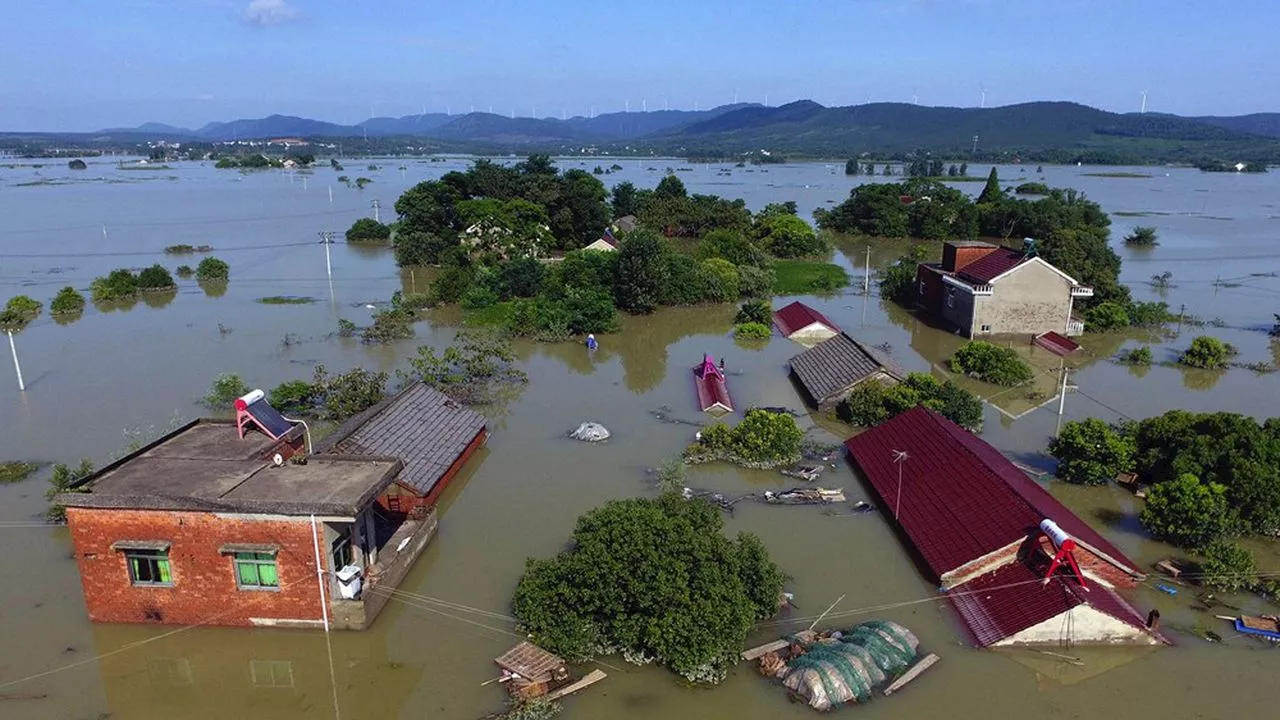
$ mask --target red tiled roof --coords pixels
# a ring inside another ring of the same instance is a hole
[[[774,324],[785,338],[815,322],[825,325],[834,332],[840,332],[840,328],[821,313],[801,302],[796,301],[774,312]]]
[[[962,279],[981,284],[987,284],[994,278],[1015,267],[1028,258],[1024,253],[1006,248],[1000,248],[961,268],[956,274]]]
[[[724,377],[713,364],[707,372],[702,372],[710,361],[709,357],[703,364],[693,368],[695,379],[695,386],[701,410],[705,411],[716,408],[731,412],[734,408]]]
[[[1043,584],[1041,573],[1024,563],[1014,562],[988,574],[961,585],[947,593],[948,598],[977,643],[986,647],[1084,604],[1138,629],[1145,629],[1144,619],[1136,610],[1109,588],[1098,583],[1090,583],[1087,592],[1074,579],[1058,574],[1047,584]]]
[[[1139,574],[1133,563],[1101,535],[1051,496],[1047,490],[1023,473],[991,445],[931,410],[919,406],[848,440],[845,445],[851,457],[880,498],[887,514],[892,516],[898,500],[898,468],[894,461],[895,451],[906,451],[909,458],[902,463],[901,497],[897,521],[939,582],[944,574],[1036,533],[1042,519],[1052,519],[1081,545],[1135,575]]]
[[[1047,331],[1035,337],[1034,340],[1035,344],[1055,354],[1062,356],[1071,354],[1079,350],[1080,345],[1069,338],[1053,331]]]

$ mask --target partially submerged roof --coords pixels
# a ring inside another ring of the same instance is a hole
[[[851,457],[878,495],[891,517],[897,505],[897,521],[939,582],[946,573],[1033,535],[1044,518],[1053,520],[1083,547],[1132,575],[1141,575],[1134,564],[1099,533],[1052,497],[1046,489],[1021,471],[991,445],[932,410],[918,406],[848,440],[845,445]],[[900,468],[894,459],[900,450],[908,453]]]
[[[1035,344],[1057,355],[1062,356],[1070,355],[1080,349],[1080,345],[1073,340],[1063,335],[1053,331],[1048,331],[1034,337]]]
[[[1016,641],[1019,633],[1056,618],[1084,604],[1128,627],[1129,634],[1139,636],[1147,632],[1144,620],[1135,609],[1108,587],[1099,583],[1091,583],[1086,591],[1075,579],[1062,574],[1055,575],[1047,584],[1043,582],[1043,575],[1025,563],[1014,562],[949,591],[946,595],[978,645],[986,647],[1011,638]],[[1079,642],[1116,642],[1119,638],[1084,634],[1099,632],[1093,628],[1080,627],[1081,636],[1065,638]],[[1060,632],[1068,637],[1074,632],[1069,623],[1064,622]],[[1154,634],[1149,642],[1157,642]]]
[[[399,482],[425,495],[429,493],[487,424],[484,417],[427,385],[417,382],[348,421],[318,445],[315,452],[319,454],[394,456],[403,459],[404,471],[399,478]]]
[[[957,276],[961,279],[980,284],[988,284],[994,279],[1024,262],[1028,257],[1025,253],[1001,247],[975,261],[964,266],[957,272]]]
[[[241,441],[232,421],[197,420],[96,472],[77,485],[80,491],[62,494],[56,501],[67,507],[257,513],[299,515],[354,516],[391,483],[401,466],[396,457],[309,457],[305,465],[287,462],[277,467],[269,456],[280,443],[253,430]]]
[[[820,312],[801,302],[796,301],[774,312],[773,316],[774,324],[785,338],[815,323],[821,324],[836,333],[840,332],[840,328]]]
[[[823,400],[881,372],[900,379],[905,378],[906,372],[887,353],[858,341],[845,331],[791,358],[790,365],[798,380],[815,402],[821,404]]]
[[[547,682],[559,675],[565,674],[566,664],[563,659],[525,640],[509,650],[501,656],[495,659],[495,663],[502,669],[534,682]]]

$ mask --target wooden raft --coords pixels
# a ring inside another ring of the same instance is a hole
[[[607,674],[601,670],[597,669],[591,672],[576,682],[553,691],[547,696],[548,700],[554,701],[585,688],[606,678]]]
[[[920,660],[884,690],[884,695],[887,696],[899,690],[917,677],[934,664],[941,659],[936,654],[930,653]]]

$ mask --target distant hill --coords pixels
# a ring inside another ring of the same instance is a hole
[[[980,151],[1028,152],[1050,148],[1082,151],[1139,142],[1216,143],[1252,143],[1257,139],[1236,131],[1174,116],[1111,113],[1082,105],[1065,102],[1040,102],[984,109],[933,107],[896,103],[884,103],[828,108],[807,100],[772,108],[753,107],[734,111],[651,139],[670,145],[683,143],[691,148],[742,151],[763,148],[786,153],[849,155],[856,152],[903,153],[921,150],[957,155],[973,151],[975,143]]]
[[[827,107],[805,100],[774,107],[751,104],[728,105],[705,111],[670,110],[646,112],[609,113],[589,118],[511,118],[489,113],[446,115],[437,113],[375,118],[351,126],[285,115],[212,123],[194,131],[157,123],[93,133],[60,135],[70,139],[90,138],[95,142],[188,137],[211,141],[260,139],[277,137],[344,138],[425,138],[451,148],[506,152],[555,151],[591,145],[610,152],[634,150],[682,155],[728,156],[763,150],[795,156],[848,157],[862,152],[890,158],[923,151],[954,158],[1021,158],[1028,161],[1112,163],[1193,162],[1206,160],[1280,163],[1280,113],[1265,113],[1235,117],[1190,118],[1158,113],[1112,113],[1072,102],[1037,102],[991,108],[928,107],[901,103],[875,103],[843,107]]]
[[[1280,113],[1257,113],[1239,116],[1206,116],[1189,118],[1196,121],[1239,132],[1274,138],[1280,138]]]

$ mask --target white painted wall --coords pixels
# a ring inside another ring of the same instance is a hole
[[[998,642],[994,646],[1045,645],[1156,645],[1160,642],[1149,633],[1121,621],[1088,605],[1082,604],[1070,610]]]

